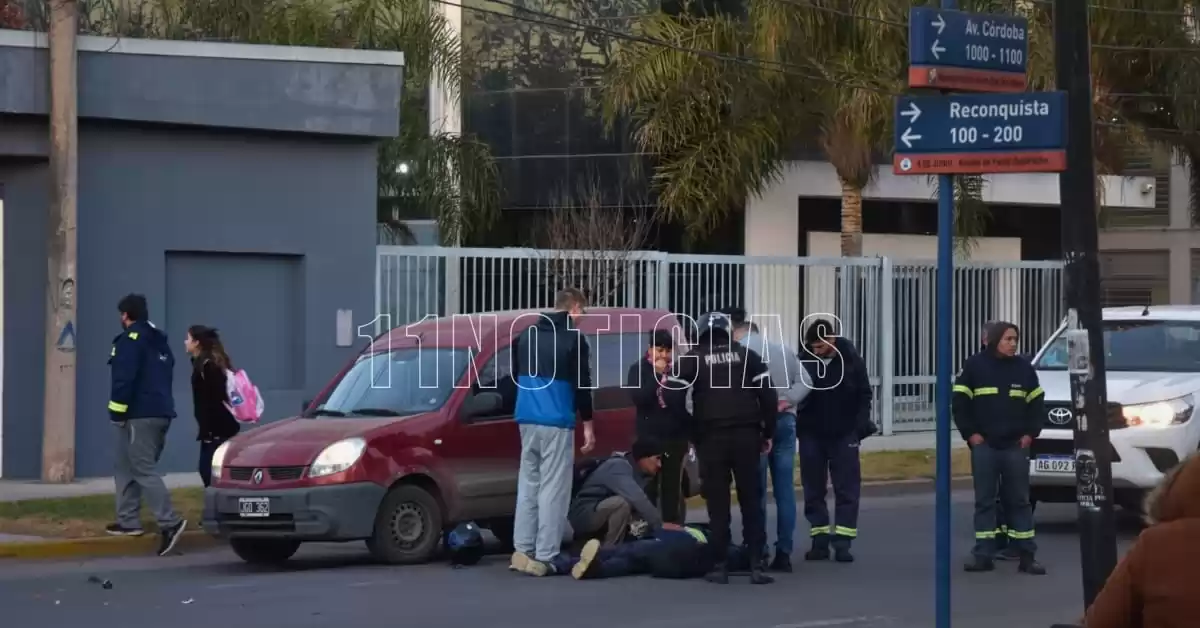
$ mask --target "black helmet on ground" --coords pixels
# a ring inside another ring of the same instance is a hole
[[[450,564],[456,567],[475,565],[481,560],[484,554],[484,541],[478,525],[470,522],[459,524],[446,535],[446,547],[450,556]]]

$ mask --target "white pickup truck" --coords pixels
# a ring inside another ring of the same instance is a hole
[[[1103,319],[1108,403],[1121,405],[1110,426],[1114,502],[1126,509],[1140,511],[1145,492],[1157,485],[1165,473],[1200,446],[1200,421],[1193,418],[1200,395],[1200,305],[1104,308]],[[1031,500],[1035,502],[1072,502],[1076,501],[1073,435],[1075,419],[1070,397],[1065,326],[1060,328],[1033,359],[1044,391],[1046,412],[1043,430],[1032,446],[1031,469]]]

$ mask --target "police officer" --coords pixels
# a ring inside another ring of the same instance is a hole
[[[998,528],[996,501],[998,491],[1008,522],[1008,540],[1019,556],[1019,571],[1035,575],[1046,574],[1045,568],[1035,560],[1034,526],[1029,494],[1029,447],[1040,432],[1044,414],[1043,393],[1032,365],[1016,355],[1019,331],[1015,325],[1005,322],[990,324],[986,332],[987,349],[969,358],[953,387],[953,412],[956,426],[970,447],[975,496],[975,545],[972,559],[964,567],[971,572],[993,570]]]
[[[743,525],[743,539],[751,558],[751,584],[769,584],[774,579],[765,574],[762,558],[766,542],[765,520],[758,504],[762,488],[759,470],[760,456],[769,450],[775,428],[778,398],[770,382],[766,366],[759,355],[732,340],[732,323],[727,314],[715,312],[700,318],[698,343],[691,354],[679,358],[677,372],[667,379],[664,399],[669,409],[690,424],[698,455],[704,495],[712,529],[711,545],[716,553],[715,566],[705,578],[711,582],[725,585],[729,582],[728,549],[730,541],[730,475],[736,484]],[[689,389],[692,395],[692,411],[689,416],[686,408]]]

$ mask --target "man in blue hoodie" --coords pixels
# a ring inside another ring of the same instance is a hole
[[[173,509],[169,493],[156,467],[164,446],[167,432],[175,413],[172,389],[174,358],[165,334],[149,322],[146,299],[143,295],[131,294],[121,299],[118,305],[123,331],[114,338],[109,360],[111,368],[111,392],[108,407],[109,417],[117,432],[114,475],[116,499],[116,522],[106,527],[107,534],[118,536],[139,536],[143,534],[139,515],[141,498],[144,497],[157,521],[160,534],[159,555],[167,555],[175,546],[187,524]]]
[[[536,323],[521,332],[514,344],[512,368],[518,387],[514,416],[520,430],[521,450],[514,528],[514,549],[509,569],[537,576],[545,575],[551,562],[560,551],[566,527],[574,474],[573,470],[576,415],[583,421],[584,443],[581,452],[587,454],[594,446],[589,348],[586,339],[574,326],[574,321],[583,314],[586,303],[583,292],[570,287],[556,294],[556,311],[541,315]]]
[[[814,385],[797,417],[798,444],[806,515],[811,527],[812,547],[805,555],[805,560],[829,560],[831,553],[838,562],[851,562],[855,559],[849,550],[853,540],[857,536],[857,522],[861,484],[859,442],[877,430],[871,418],[872,392],[866,365],[850,341],[837,335],[832,321],[818,320],[811,324],[805,333],[806,365]],[[834,490],[835,511],[832,523],[826,500],[827,484],[831,482]]]

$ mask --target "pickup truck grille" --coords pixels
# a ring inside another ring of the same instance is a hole
[[[1065,402],[1045,402],[1046,415],[1043,419],[1043,429],[1061,429],[1074,430],[1076,426],[1075,408],[1070,404]],[[1110,430],[1120,429],[1127,427],[1121,414],[1122,408],[1120,404],[1109,402],[1108,407],[1108,425]]]

